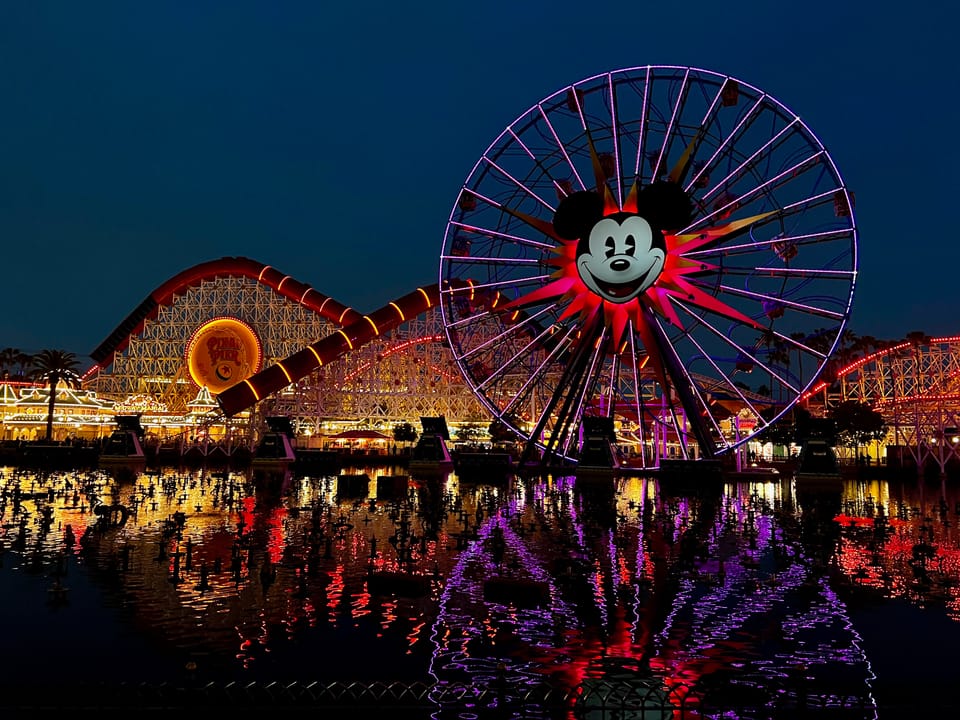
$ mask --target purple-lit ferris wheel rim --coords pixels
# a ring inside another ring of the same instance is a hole
[[[485,199],[473,189],[482,186],[490,165],[500,170],[491,158],[498,160],[501,153],[510,148],[522,148],[534,161],[538,159],[517,135],[539,123],[538,115],[542,117],[577,181],[586,190],[585,184],[566,149],[571,148],[580,156],[584,149],[570,144],[577,136],[566,133],[556,134],[550,122],[551,113],[569,103],[569,96],[585,95],[590,92],[609,87],[610,118],[593,128],[609,131],[612,136],[618,182],[631,174],[624,172],[618,155],[618,137],[633,138],[626,128],[631,127],[636,120],[640,121],[637,137],[637,164],[634,169],[638,180],[643,177],[640,167],[640,153],[647,137],[656,138],[661,137],[648,126],[647,106],[670,109],[658,103],[653,89],[656,81],[662,89],[665,83],[678,83],[682,91],[694,86],[714,88],[710,113],[720,98],[720,94],[728,82],[736,83],[738,91],[751,98],[754,105],[750,112],[771,113],[785,123],[791,137],[796,137],[819,156],[818,161],[833,184],[822,196],[809,195],[798,202],[774,204],[778,213],[795,209],[828,194],[842,193],[846,206],[845,227],[839,230],[850,242],[842,272],[847,274],[849,286],[846,296],[830,297],[843,309],[831,312],[838,324],[829,327],[833,340],[815,371],[805,383],[799,383],[792,400],[784,405],[771,423],[786,414],[801,397],[805,396],[820,378],[829,358],[834,355],[842,341],[852,308],[858,270],[858,237],[852,197],[833,159],[820,139],[798,115],[777,99],[754,86],[735,77],[699,68],[676,65],[648,65],[624,68],[596,74],[564,87],[531,106],[512,121],[486,149],[474,165],[460,189],[451,210],[444,238],[440,269],[441,288],[444,284],[445,268],[460,264],[452,250],[458,215],[462,210],[459,203],[465,191]],[[614,88],[626,83],[636,99],[642,101],[643,113],[638,117],[618,115],[619,104],[615,99]],[[481,383],[475,382],[471,372],[458,360],[463,376],[480,402],[502,421],[507,419],[495,402],[488,399]],[[660,148],[661,160],[666,160],[666,148],[679,131],[674,122],[677,117],[675,113],[663,128]],[[526,181],[507,175],[520,190],[525,190],[549,209],[553,205],[529,188]],[[441,314],[452,346],[451,326],[455,319],[449,315],[446,302],[441,301]],[[590,125],[580,105],[581,100],[576,101],[585,136]],[[746,443],[754,434],[747,434],[740,440],[730,445],[724,452]],[[678,99],[672,113],[684,110],[687,101]],[[704,117],[700,127],[711,127],[715,120]],[[712,215],[693,218],[691,228]],[[808,306],[811,311],[826,311],[827,307]],[[507,206],[496,204],[501,216]],[[714,154],[706,164],[711,164],[718,154]],[[781,387],[791,385],[780,379]],[[726,179],[714,188],[726,185]],[[735,139],[729,147],[736,149]],[[551,174],[543,170],[548,180]],[[776,176],[766,180],[773,183]],[[799,212],[801,219],[806,209]]]

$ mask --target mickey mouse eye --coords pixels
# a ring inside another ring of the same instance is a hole
[[[626,245],[626,253],[632,256],[636,256],[636,240],[632,234],[628,234],[625,239]]]
[[[605,241],[605,254],[607,258],[612,257],[615,253],[615,246],[616,244],[614,239],[612,236],[608,236]]]

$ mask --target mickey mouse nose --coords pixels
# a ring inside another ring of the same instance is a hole
[[[610,264],[611,269],[618,272],[624,271],[630,268],[630,263],[625,259],[620,258],[620,259],[613,260]]]

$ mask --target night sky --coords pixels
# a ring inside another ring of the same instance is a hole
[[[460,187],[479,157],[507,125],[540,99],[596,73],[649,64],[688,65],[730,75],[764,90],[801,116],[827,147],[857,201],[860,271],[850,328],[857,334],[895,340],[916,329],[935,335],[960,332],[957,269],[960,253],[952,227],[958,176],[955,38],[957,16],[950,4],[919,0],[903,6],[858,2],[727,2],[637,3],[485,1],[412,3],[244,2],[29,1],[0,4],[0,231],[3,277],[0,287],[0,347],[65,349],[86,357],[136,305],[164,281],[195,264],[227,256],[245,256],[274,267],[361,311],[370,311],[422,284],[437,283],[443,234]]]

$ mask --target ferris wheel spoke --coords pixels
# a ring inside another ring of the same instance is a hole
[[[539,275],[533,276],[496,281],[485,283],[474,283],[472,287],[474,291],[479,290],[486,290],[499,288],[524,286],[535,283],[542,283],[551,277],[550,275]],[[442,294],[453,295],[464,295],[463,289],[446,289],[441,291]]]
[[[578,183],[581,189],[587,189],[568,153],[564,144],[560,140],[555,128],[549,119],[543,108],[542,103],[537,104],[541,116],[546,125],[558,148],[561,152]],[[576,96],[576,89],[571,85],[574,96]]]
[[[778,247],[788,247],[801,248],[807,245],[813,246],[822,243],[839,240],[850,240],[854,232],[849,228],[821,232],[791,235],[787,234],[779,235],[767,240],[757,240],[744,244],[724,244],[682,252],[682,256],[688,259],[709,258],[717,255],[730,256],[739,254],[754,253],[759,249],[767,248],[774,250]],[[777,213],[767,218],[757,221],[756,225],[763,225],[771,219],[776,220],[782,219],[781,213]],[[727,238],[732,236],[723,236]]]
[[[707,362],[723,379],[723,383],[755,416],[760,417],[760,412],[751,400],[747,398],[742,391],[728,374],[720,368],[710,353],[692,335],[688,334],[687,338],[698,350]],[[707,324],[708,329],[717,337],[725,341],[738,352],[743,352],[742,348],[730,341],[728,336],[711,325]],[[693,318],[698,318],[689,308],[681,305],[681,309]]]
[[[475,191],[470,190],[470,195],[482,201],[488,205],[525,223],[530,227],[558,241],[560,239],[556,236],[551,222],[537,218],[516,209],[511,208]]]
[[[763,368],[771,377],[775,379],[783,386],[787,388],[792,392],[799,393],[799,389],[795,387],[788,381],[772,370],[768,365],[757,359],[756,353],[748,353],[756,364]],[[703,318],[699,318],[703,325],[714,335],[728,344],[739,353],[744,353],[744,348],[738,345],[733,341],[724,333],[710,323],[706,322]],[[683,303],[678,301],[677,305],[689,315],[692,317],[697,317],[695,313]],[[770,336],[773,337],[772,331]]]
[[[657,159],[652,172],[652,178],[655,182],[660,176],[666,156],[669,151],[673,138],[675,126],[689,89],[689,80],[690,70],[688,67],[681,82],[681,87],[677,95],[677,99],[672,111],[671,117],[664,132],[664,139],[661,145]]]
[[[691,167],[691,162],[698,152],[708,134],[708,129],[715,120],[716,113],[721,106],[721,100],[726,83],[718,87],[692,138],[688,143],[680,158],[669,173],[668,180],[682,186]]]
[[[752,235],[753,231],[774,223],[782,226],[786,220],[796,220],[806,212],[835,202],[836,189],[830,189],[785,205],[779,209],[728,223],[724,225],[699,231],[711,235],[712,243],[698,243],[704,250],[692,250],[683,252],[683,255],[693,257],[695,253],[716,251],[721,252],[738,246],[719,245],[719,241],[734,238],[748,232]],[[855,228],[847,227],[826,232],[846,233],[851,241],[855,238]],[[686,238],[697,238],[697,231],[686,229],[677,235]],[[758,247],[765,243],[775,246],[778,241],[778,236],[765,241],[756,241],[753,246]],[[692,223],[691,228],[699,224],[699,220]],[[810,234],[811,238],[818,234]]]
[[[553,329],[551,325],[538,335],[532,338],[528,344],[520,348],[510,357],[505,359],[500,366],[491,373],[486,380],[478,383],[478,389],[484,389],[494,381],[500,378],[510,370],[518,366],[521,360],[537,349],[537,343],[543,340]]]
[[[529,247],[536,249],[551,250],[555,248],[555,244],[535,240],[490,229],[455,221],[451,221],[450,225],[465,231],[471,233],[487,237],[493,239],[508,241],[512,243]]]
[[[608,100],[610,107],[610,119],[611,123],[614,164],[616,171],[617,203],[621,208],[623,204],[623,183],[620,150],[620,128],[617,115],[616,87],[613,81],[613,73],[606,73],[607,83]]]
[[[444,254],[440,259],[450,261],[465,265],[495,265],[518,266],[537,266],[542,265],[542,261],[536,258],[520,258],[496,257],[450,255]]]
[[[685,191],[691,192],[704,175],[710,173],[716,161],[723,153],[728,152],[737,139],[754,121],[762,108],[766,96],[761,94],[755,101],[753,105],[743,116],[737,124],[718,146],[710,157],[684,187]]]
[[[688,339],[700,352],[704,358],[723,380],[712,386],[704,387],[705,392],[712,394],[722,387],[728,392],[732,392],[754,416],[760,417],[760,412],[737,385],[730,376],[721,369],[710,355],[696,339],[691,335]]]
[[[489,165],[513,183],[519,189],[523,191],[530,197],[535,200],[552,213],[555,209],[551,205],[538,195],[531,190],[528,186],[520,182],[493,160],[485,155],[481,158]]]
[[[645,144],[649,113],[649,101],[650,89],[653,79],[652,68],[647,65],[643,86],[637,145],[637,151],[633,174],[639,183],[641,179],[641,160],[645,151]]]
[[[684,233],[690,232],[692,228],[701,226],[716,217],[721,216],[726,212],[731,212],[745,205],[757,197],[760,193],[765,191],[769,192],[791,181],[800,173],[815,165],[823,159],[825,153],[820,150],[815,153],[741,195],[722,204],[711,212],[696,219],[691,225],[684,229]]]
[[[572,100],[577,112],[588,148],[597,192],[602,192],[606,185],[606,180],[589,126],[584,115],[582,104],[576,91],[572,96]]]
[[[807,314],[838,320],[845,318],[845,314],[815,306],[792,301],[780,296],[754,292],[726,285],[713,285],[701,283],[695,279],[689,278],[691,284],[699,287],[705,291],[710,291],[715,287],[716,289],[739,297],[748,298],[761,302],[765,301],[778,303],[784,307],[801,311]]]
[[[524,151],[535,165],[541,172],[543,176],[549,179],[558,196],[564,193],[563,187],[559,181],[555,179],[549,169],[545,166],[541,160],[518,135],[512,127],[508,127],[507,131],[513,139]]]
[[[521,385],[516,394],[503,407],[502,415],[507,415],[512,413],[518,403],[526,399],[534,386],[543,381],[552,366],[557,360],[558,356],[570,348],[575,334],[578,330],[577,326],[571,325],[564,336],[560,339],[540,364],[532,370],[527,381]]]
[[[722,189],[727,187],[741,177],[764,156],[768,150],[772,150],[792,132],[796,126],[799,118],[793,120],[749,156],[738,166],[713,186],[701,195],[701,199],[706,200]]]
[[[771,327],[768,331],[773,336],[785,344],[791,346],[797,350],[802,351],[820,360],[825,360],[827,355],[809,346],[790,336],[785,335],[776,331]]]
[[[476,354],[498,345],[514,335],[522,335],[524,331],[531,325],[536,324],[536,320],[545,315],[553,309],[552,307],[546,307],[535,314],[528,316],[522,320],[514,324],[508,325],[504,331],[493,335],[483,342],[473,347],[467,352],[457,357],[458,360],[467,360],[472,358]]]
[[[761,274],[770,277],[782,277],[786,279],[798,278],[796,279],[810,278],[843,280],[848,282],[858,274],[854,270],[823,269],[788,267],[759,266],[749,267],[724,265],[724,273],[737,276],[750,276]]]

